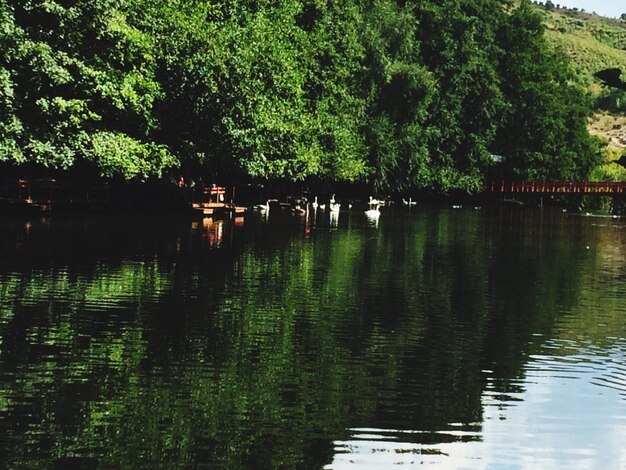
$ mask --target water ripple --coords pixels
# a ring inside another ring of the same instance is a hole
[[[348,430],[350,434],[349,438],[334,442],[334,461],[323,468],[332,469],[357,466],[363,468],[384,468],[397,465],[414,465],[428,463],[445,462],[440,458],[449,458],[449,449],[454,449],[458,443],[480,442],[482,438],[480,433],[481,427],[478,423],[470,424],[450,424],[443,430],[434,431],[369,428],[352,428]]]

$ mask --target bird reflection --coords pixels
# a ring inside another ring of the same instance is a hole
[[[330,213],[330,219],[329,221],[330,227],[336,227],[338,226],[339,214],[339,210],[331,210]]]

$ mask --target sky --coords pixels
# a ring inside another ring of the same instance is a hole
[[[576,7],[580,9],[584,9],[588,12],[594,12],[594,11],[600,15],[610,17],[620,17],[622,13],[626,13],[626,1],[622,0],[561,0],[563,1],[552,0],[554,4],[558,4],[565,5],[570,8]]]

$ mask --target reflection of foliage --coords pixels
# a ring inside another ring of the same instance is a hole
[[[450,423],[475,423],[481,420],[482,369],[492,368],[501,388],[520,374],[532,332],[550,332],[558,309],[575,307],[580,292],[580,257],[569,225],[553,220],[541,220],[518,213],[504,231],[475,212],[440,212],[381,222],[380,231],[351,227],[332,232],[314,231],[310,240],[272,232],[259,243],[250,243],[231,261],[223,252],[213,251],[198,256],[191,244],[178,258],[157,257],[145,262],[125,261],[115,267],[101,260],[87,276],[80,265],[0,274],[0,367],[3,373],[0,401],[0,428],[6,432],[0,448],[15,466],[44,467],[43,458],[95,457],[101,467],[181,468],[205,462],[230,468],[320,466],[330,460],[332,441],[352,426],[377,426],[390,428],[441,429]]]

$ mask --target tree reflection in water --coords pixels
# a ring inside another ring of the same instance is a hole
[[[315,219],[301,226],[298,217],[273,215],[267,220],[194,222],[163,219],[100,219],[2,220],[0,284],[0,402],[1,454],[7,466],[35,468],[73,463],[103,467],[184,468],[202,464],[227,467],[303,467],[340,466],[346,452],[372,466],[389,454],[369,452],[374,448],[391,450],[397,462],[446,462],[464,446],[481,445],[485,424],[525,398],[526,377],[549,345],[564,344],[611,348],[625,329],[623,272],[616,261],[624,249],[624,230],[545,211],[422,211],[386,213],[375,230],[362,214],[345,214],[335,221]],[[602,326],[592,318],[602,308]]]

